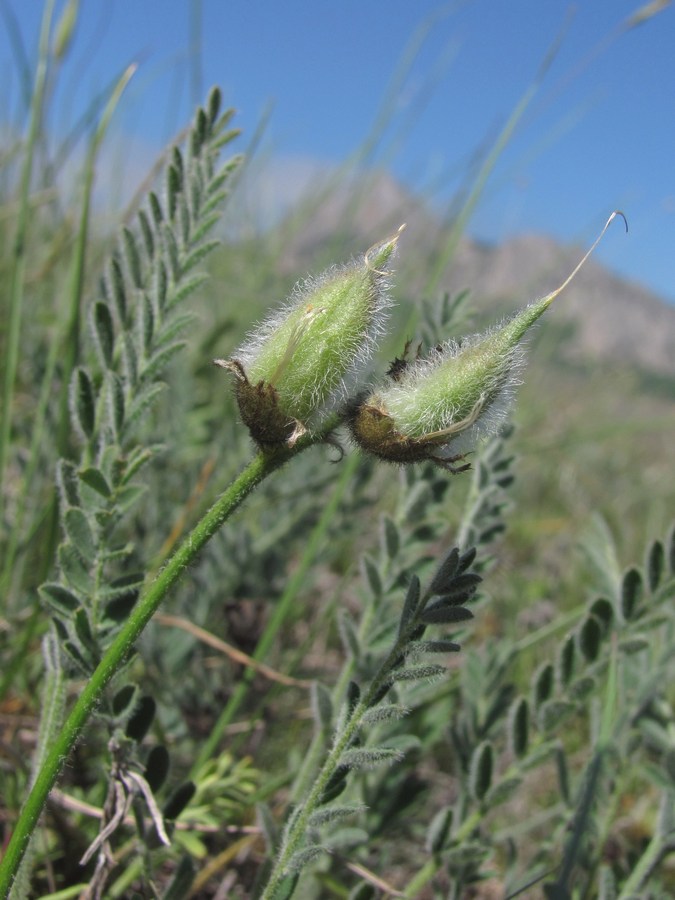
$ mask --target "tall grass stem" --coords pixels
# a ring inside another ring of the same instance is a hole
[[[26,265],[26,244],[28,232],[30,205],[30,190],[35,150],[39,139],[48,74],[49,40],[54,0],[47,0],[44,9],[39,40],[38,58],[31,100],[29,125],[19,190],[19,204],[14,241],[9,290],[9,316],[2,404],[2,415],[0,423],[0,519],[3,511],[3,489],[12,424],[13,399],[19,356],[24,293],[24,281]]]

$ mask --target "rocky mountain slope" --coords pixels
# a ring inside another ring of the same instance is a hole
[[[345,245],[355,249],[368,245],[376,235],[384,235],[407,222],[399,268],[405,267],[405,258],[429,259],[447,237],[447,227],[420,198],[412,196],[387,175],[378,174],[348,186],[342,180],[336,188],[325,182],[310,192],[300,210],[284,230],[288,243],[284,248],[284,265],[294,271],[315,267],[320,248],[335,240],[336,230]],[[568,351],[579,358],[609,358],[666,376],[675,376],[675,308],[641,285],[621,279],[592,258],[547,315],[574,327],[574,338]],[[564,246],[542,235],[520,235],[497,246],[482,245],[462,236],[451,266],[440,279],[439,290],[455,291],[470,287],[477,306],[489,313],[515,308],[555,288],[564,280],[583,254],[585,248]]]

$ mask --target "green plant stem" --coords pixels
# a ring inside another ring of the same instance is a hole
[[[13,396],[18,365],[21,325],[23,310],[23,290],[26,261],[26,250],[30,205],[30,187],[35,150],[39,137],[47,79],[51,22],[55,0],[45,3],[40,34],[38,59],[32,96],[30,118],[24,163],[21,175],[18,212],[9,289],[10,306],[8,323],[0,432],[0,514],[3,506],[3,486],[11,429]]]
[[[226,490],[185,539],[176,552],[145,591],[124,626],[108,649],[80,695],[59,734],[54,741],[21,812],[0,867],[0,897],[6,898],[49,793],[89,717],[100,701],[106,686],[132,651],[138,638],[168,592],[206,544],[255,487],[293,455],[318,440],[314,438],[297,445],[295,451],[287,451],[272,455],[258,454]]]
[[[316,729],[308,749],[304,756],[298,772],[293,782],[288,801],[292,805],[296,805],[309,789],[309,785],[314,778],[319,767],[319,762],[326,746],[326,736],[323,731]],[[332,699],[335,707],[343,699],[356,664],[354,657],[348,656],[344,663],[339,676],[332,691]],[[371,596],[363,611],[358,628],[358,635],[359,643],[365,642],[378,612],[378,605]],[[391,560],[386,559],[384,563],[383,575],[390,576]]]
[[[298,567],[289,581],[270,618],[253,654],[253,660],[260,661],[265,659],[277,633],[293,607],[298,591],[305,582],[307,574],[323,543],[328,528],[333,519],[358,464],[358,456],[354,455],[347,460],[339,480],[328,503],[327,503],[304,551]],[[231,722],[247,695],[255,673],[253,669],[247,668],[204,744],[192,769],[193,778],[202,766],[213,756],[225,730]]]
[[[344,729],[337,738],[332,749],[318,775],[313,787],[304,803],[300,812],[294,819],[291,828],[287,831],[282,848],[276,861],[265,890],[261,896],[261,900],[272,900],[281,881],[286,874],[285,870],[291,858],[298,848],[306,831],[310,816],[319,804],[322,793],[338,766],[340,757],[349,746],[355,736],[362,717],[368,708],[365,698],[358,703]],[[369,691],[367,697],[373,694]]]
[[[69,425],[68,396],[71,375],[79,356],[80,325],[86,254],[88,243],[90,212],[97,155],[114,111],[124,90],[135,70],[135,66],[129,66],[117,82],[90,142],[84,172],[82,206],[71,271],[70,296],[70,308],[63,333],[50,342],[50,348],[32,432],[28,466],[21,483],[15,523],[11,531],[0,582],[0,588],[5,596],[12,596],[14,584],[21,584],[21,571],[17,572],[15,557],[22,535],[24,517],[29,506],[27,500],[30,489],[35,483],[35,473],[42,460],[39,450],[43,436],[52,391],[57,360],[61,361],[62,390],[56,443],[61,456],[67,456],[67,437]],[[44,543],[50,549],[55,545],[57,523],[56,506],[53,497],[50,506],[48,537]],[[0,699],[8,685],[3,677]],[[44,555],[50,563],[53,554],[48,552]]]
[[[142,875],[144,867],[144,860],[142,856],[138,855],[126,861],[122,872],[115,882],[106,889],[107,895],[112,900],[116,900],[129,896],[131,892],[131,886],[136,878]]]
[[[43,895],[42,900],[72,900],[81,896],[83,892],[87,889],[88,885],[87,883],[82,883],[47,895]]]
[[[628,900],[632,897],[642,896],[642,892],[646,886],[649,879],[666,855],[675,852],[675,839],[672,828],[672,812],[675,801],[675,791],[668,789],[664,789],[661,796],[661,807],[659,817],[660,821],[656,831],[643,854],[633,868],[617,900]],[[671,825],[669,833],[664,835],[662,825],[668,821]]]
[[[289,802],[294,805],[306,794],[319,766],[319,761],[326,745],[326,735],[322,731],[316,730],[291,788]],[[355,666],[355,659],[351,656],[346,659],[339,676],[332,691],[332,700],[336,706],[344,697]],[[375,615],[375,604],[371,601],[363,613],[358,630],[359,639],[363,641],[368,633]]]
[[[475,177],[469,187],[466,197],[454,219],[443,246],[439,250],[430,268],[430,273],[424,287],[424,294],[432,295],[436,292],[443,277],[452,263],[460,241],[463,236],[496,165],[512,138],[527,109],[536,95],[557,50],[557,40],[546,55],[535,77],[510,113],[509,117],[483,160]],[[414,333],[418,318],[418,310],[412,310],[406,325],[405,334]]]
[[[406,886],[403,892],[405,897],[414,898],[421,891],[443,866],[443,861],[440,855],[435,855],[427,861]],[[485,817],[485,810],[474,810],[467,819],[462,822],[460,827],[453,836],[453,840],[460,847],[464,841],[469,839],[472,833],[480,824]]]
[[[22,542],[29,545],[34,534],[24,534],[24,521],[30,507],[29,500],[29,489],[36,484],[36,474],[42,460],[40,453],[41,442],[44,438],[44,429],[53,386],[54,376],[60,343],[54,339],[50,344],[43,381],[35,414],[27,466],[18,495],[17,511],[8,541],[0,583],[0,590],[6,598],[6,607],[9,612],[12,607],[16,586],[23,584],[23,573],[26,562],[25,558],[16,563],[17,552]],[[33,521],[32,528],[36,530],[45,516],[43,508],[39,514],[38,521]],[[0,692],[0,699],[4,694],[4,687]]]
[[[405,887],[403,894],[406,898],[412,898],[417,897],[420,892],[436,874],[443,864],[438,858],[432,857],[423,865]]]
[[[27,619],[23,621],[19,639],[15,645],[13,655],[8,657],[0,682],[0,703],[4,699],[16,676],[25,662],[31,644],[40,627],[45,627],[41,620],[40,610],[36,602]]]
[[[364,695],[355,706],[340,733],[336,735],[333,745],[306,799],[300,806],[285,834],[281,848],[260,900],[273,900],[277,890],[286,874],[287,867],[292,857],[300,847],[308,826],[309,819],[319,805],[325,788],[339,766],[342,755],[351,745],[361,725],[363,717],[385,684],[389,681],[393,668],[400,659],[403,650],[410,640],[410,635],[419,626],[417,616],[413,616],[380,666]],[[423,609],[425,598],[419,604],[418,609]]]
[[[499,158],[510,141],[518,124],[538,90],[543,74],[543,70],[527,89],[515,107],[483,162],[459,214],[453,223],[445,245],[439,255],[426,286],[427,292],[431,293],[437,290],[440,280],[455,255],[460,240],[484,190],[490,176]]]

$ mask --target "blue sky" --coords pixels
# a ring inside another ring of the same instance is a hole
[[[498,164],[468,231],[489,242],[520,232],[543,232],[564,241],[589,243],[613,208],[624,209],[630,224],[628,237],[617,227],[607,235],[597,254],[610,268],[647,285],[675,303],[675,7],[670,6],[637,28],[621,27],[641,5],[639,0],[583,0],[573,7],[563,0],[478,0],[441,4],[432,0],[283,0],[83,0],[73,46],[61,72],[49,127],[65,134],[90,100],[132,61],[140,63],[117,116],[115,139],[126,181],[133,189],[160,149],[189,118],[195,102],[213,82],[221,86],[245,133],[242,150],[267,114],[263,153],[289,173],[339,163],[363,145],[406,58],[412,60],[391,96],[388,119],[371,161],[387,167],[404,184],[425,194],[442,210],[476,151],[492,141],[536,76],[551,46],[560,38],[559,48],[518,130]],[[0,119],[21,123],[21,95],[16,58],[9,41],[7,9],[17,21],[29,58],[34,59],[43,0],[0,0],[0,76],[5,87],[0,104]]]

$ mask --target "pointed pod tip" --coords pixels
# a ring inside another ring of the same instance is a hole
[[[620,217],[623,219],[626,233],[628,233],[628,224],[627,219],[624,213],[620,210],[614,210],[608,219],[603,232],[616,217]]]
[[[626,231],[628,233],[628,225],[626,216],[621,210],[614,210],[610,215],[602,229],[591,246],[570,274],[558,288],[547,295],[540,302],[544,309],[566,288],[580,270],[599,244],[608,228],[614,219],[618,217],[623,219]]]
[[[406,227],[406,223],[402,223],[395,233],[371,246],[366,252],[364,258],[366,267],[375,273],[384,275],[387,273],[377,267],[382,263],[387,261],[395,250],[400,236]],[[377,257],[373,261],[373,256]]]

